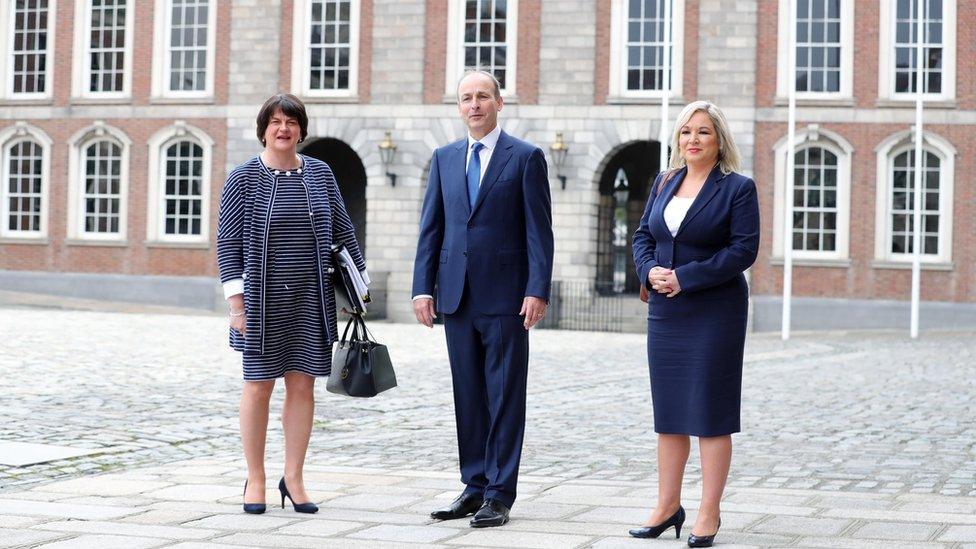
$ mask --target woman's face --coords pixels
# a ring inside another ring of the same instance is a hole
[[[679,139],[679,149],[687,165],[713,166],[718,161],[719,147],[719,140],[711,119],[705,111],[697,111],[680,130]]]
[[[278,108],[272,115],[264,133],[265,149],[283,153],[294,153],[301,136],[301,129],[298,119],[287,115]]]

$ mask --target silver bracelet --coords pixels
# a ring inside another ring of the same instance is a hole
[[[241,311],[237,313],[230,311],[229,314],[229,316],[234,317],[241,317],[245,315],[245,311]]]

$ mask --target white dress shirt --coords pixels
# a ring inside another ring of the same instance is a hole
[[[684,197],[674,196],[670,201],[665,208],[663,215],[666,224],[672,236],[675,236],[696,197]]]

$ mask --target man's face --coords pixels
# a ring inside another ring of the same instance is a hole
[[[502,109],[503,103],[502,99],[494,96],[494,86],[490,78],[481,74],[470,74],[459,83],[458,90],[458,104],[459,112],[472,137],[479,140],[493,130],[497,123],[498,112]]]

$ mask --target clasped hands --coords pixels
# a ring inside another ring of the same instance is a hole
[[[680,285],[674,270],[656,266],[651,269],[648,275],[648,281],[652,289],[660,293],[665,294],[669,298],[673,297],[681,291]]]

